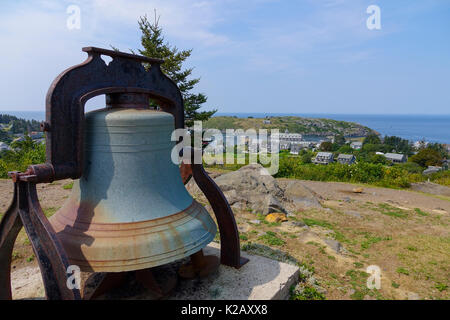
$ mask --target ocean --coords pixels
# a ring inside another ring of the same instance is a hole
[[[373,115],[351,114],[312,114],[294,113],[290,114],[284,113],[217,113],[218,116],[236,116],[242,118],[246,118],[250,116],[257,118],[269,116],[296,116],[312,118],[325,118],[346,121],[355,122],[375,130],[383,135],[394,136],[398,136],[414,142],[423,139],[430,142],[437,142],[450,144],[450,114],[446,115]],[[33,111],[0,111],[0,114],[9,114],[29,120],[34,119],[40,121],[45,120],[45,112]]]

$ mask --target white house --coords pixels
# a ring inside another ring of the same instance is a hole
[[[354,142],[353,142],[350,144],[351,148],[356,149],[354,150],[358,150],[362,148],[363,143],[358,141]]]
[[[337,162],[341,163],[342,164],[351,164],[355,163],[356,159],[356,157],[354,155],[350,154],[339,154],[338,159],[337,157]]]
[[[407,156],[403,154],[391,153],[386,153],[385,155],[386,159],[394,163],[403,163],[407,161]]]
[[[313,161],[313,163],[318,164],[328,164],[333,162],[334,160],[333,153],[329,152],[319,152],[316,156]]]

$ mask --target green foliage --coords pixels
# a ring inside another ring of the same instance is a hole
[[[430,148],[426,148],[421,150],[416,154],[409,158],[409,161],[419,164],[422,167],[434,166],[438,166],[442,164],[443,159],[440,153],[434,149]]]
[[[436,284],[435,288],[439,290],[438,291],[442,292],[443,291],[447,290],[448,289],[448,285],[441,283],[437,283],[439,284]]]
[[[391,151],[390,149],[389,152],[394,152],[398,153],[407,154],[409,155],[412,154],[413,148],[411,144],[408,140],[400,138],[401,137],[391,136],[386,136],[383,141],[385,145],[387,145],[391,147]]]
[[[73,187],[74,182],[70,182],[70,183],[64,185],[63,188],[65,190],[71,190]]]
[[[409,271],[406,269],[402,267],[398,267],[400,268],[397,268],[396,272],[400,274],[409,275]]]
[[[333,151],[333,145],[332,143],[328,141],[325,141],[320,144],[320,148],[318,148],[322,151],[325,151],[330,152],[328,151]]]
[[[345,135],[339,134],[335,136],[334,143],[336,144],[340,147],[346,144],[346,140],[344,136]]]
[[[418,215],[423,216],[428,216],[428,213],[425,212],[418,208],[415,208],[414,210]]]
[[[206,111],[199,111],[203,104],[207,102],[207,97],[202,93],[195,94],[191,92],[199,82],[201,78],[191,78],[193,68],[189,68],[183,69],[183,64],[187,58],[191,56],[192,50],[181,50],[165,41],[162,28],[159,25],[159,18],[156,18],[156,11],[154,23],[149,21],[146,16],[141,17],[139,22],[139,27],[142,33],[141,42],[143,49],[139,50],[139,53],[145,56],[150,57],[164,59],[164,63],[161,66],[162,71],[176,83],[182,93],[185,109],[185,122],[188,127],[193,125],[194,120],[206,121],[218,110]],[[155,101],[150,103],[156,105]]]
[[[281,246],[285,244],[285,241],[277,237],[276,233],[271,231],[267,231],[266,234],[258,238],[258,240],[262,240],[265,243],[269,245]]]
[[[13,171],[25,171],[30,165],[35,164],[44,163],[46,159],[45,154],[45,146],[46,145],[34,142],[29,136],[25,136],[25,140],[21,141],[12,142],[11,147],[14,150],[5,151],[2,155],[0,162],[0,178],[8,178],[8,172]]]
[[[368,183],[386,187],[396,187],[405,188],[410,186],[410,182],[421,181],[423,177],[414,175],[397,166],[385,166],[381,164],[375,164],[364,162],[363,161],[350,165],[334,163],[325,166],[310,164],[303,164],[295,158],[280,158],[279,170],[275,177],[293,178],[305,180],[322,181],[331,181],[361,183]]]
[[[368,144],[381,144],[381,140],[377,134],[371,133],[373,134],[369,134],[363,141],[363,145]]]
[[[315,288],[311,286],[307,286],[301,290],[295,290],[292,286],[291,291],[290,300],[326,300],[325,296],[321,293]]]
[[[5,114],[0,114],[0,124],[8,124],[10,127],[8,131],[13,134],[24,133],[35,131],[40,131],[40,122],[35,120],[29,120],[21,119],[11,115]],[[12,139],[6,132],[7,131],[0,130],[0,141],[7,142],[9,143]]]

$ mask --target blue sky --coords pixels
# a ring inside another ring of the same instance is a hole
[[[19,0],[15,1],[2,1],[0,16],[0,40],[2,44],[2,53],[0,61],[0,110],[44,110],[45,95],[52,81],[61,71],[84,60],[86,56],[81,50],[82,46],[116,47],[124,51],[140,48],[140,35],[137,24],[138,17],[145,14],[152,16],[155,7],[161,16],[160,23],[165,31],[167,40],[180,48],[193,48],[193,53],[187,65],[195,67],[194,75],[202,78],[197,90],[208,95],[209,100],[206,108],[218,108],[220,112],[320,113],[411,114],[450,114],[450,0],[305,0],[301,1],[253,0],[189,0],[103,0],[81,1],[41,0],[33,1]],[[375,4],[381,8],[381,30],[370,30],[366,27],[367,7]],[[70,4],[78,5],[81,10],[81,30],[70,30],[65,26],[69,14],[65,11]],[[89,109],[104,106],[103,98],[89,101]]]

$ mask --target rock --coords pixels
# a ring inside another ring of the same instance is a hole
[[[229,202],[233,203],[233,207],[246,207],[251,208],[253,212],[265,215],[275,212],[289,213],[284,204],[285,200],[284,192],[280,187],[275,179],[271,176],[263,173],[263,167],[258,164],[252,164],[243,167],[236,171],[224,174],[214,180],[224,193]]]
[[[248,232],[250,230],[250,226],[246,223],[242,224],[239,224],[238,227],[238,231],[244,233]]]
[[[352,202],[351,201],[350,197],[346,197],[342,200],[345,202],[348,203]]]
[[[408,294],[407,299],[410,300],[420,300],[420,296],[417,293],[413,292],[408,292]]]
[[[269,222],[270,223],[276,223],[281,222],[288,221],[288,220],[285,215],[286,214],[278,213],[270,213],[265,217],[265,221]]]
[[[357,218],[362,218],[361,214],[355,211],[349,210],[345,210],[347,211],[343,211],[345,215],[346,214]]]
[[[304,222],[300,221],[290,221],[286,223],[286,225],[294,227],[304,227],[307,225]]]
[[[256,224],[257,225],[261,224],[261,221],[259,220],[254,219],[256,220],[250,220],[249,223]]]
[[[318,195],[317,195],[300,181],[294,181],[296,180],[287,182],[285,189],[284,194],[288,201],[292,202],[296,209],[303,208],[301,209],[316,208],[323,208],[318,200]]]
[[[279,211],[286,213],[286,210],[282,204],[275,197],[270,194],[263,196],[254,198],[253,200],[259,199],[261,201],[256,201],[251,205],[251,209],[255,212],[265,215],[270,214],[268,213],[281,212]]]
[[[342,247],[341,243],[335,240],[331,239],[325,239],[324,241],[331,249],[337,253],[340,253],[342,249]]]
[[[364,189],[360,187],[358,188],[353,188],[352,191],[354,193],[363,193]]]

